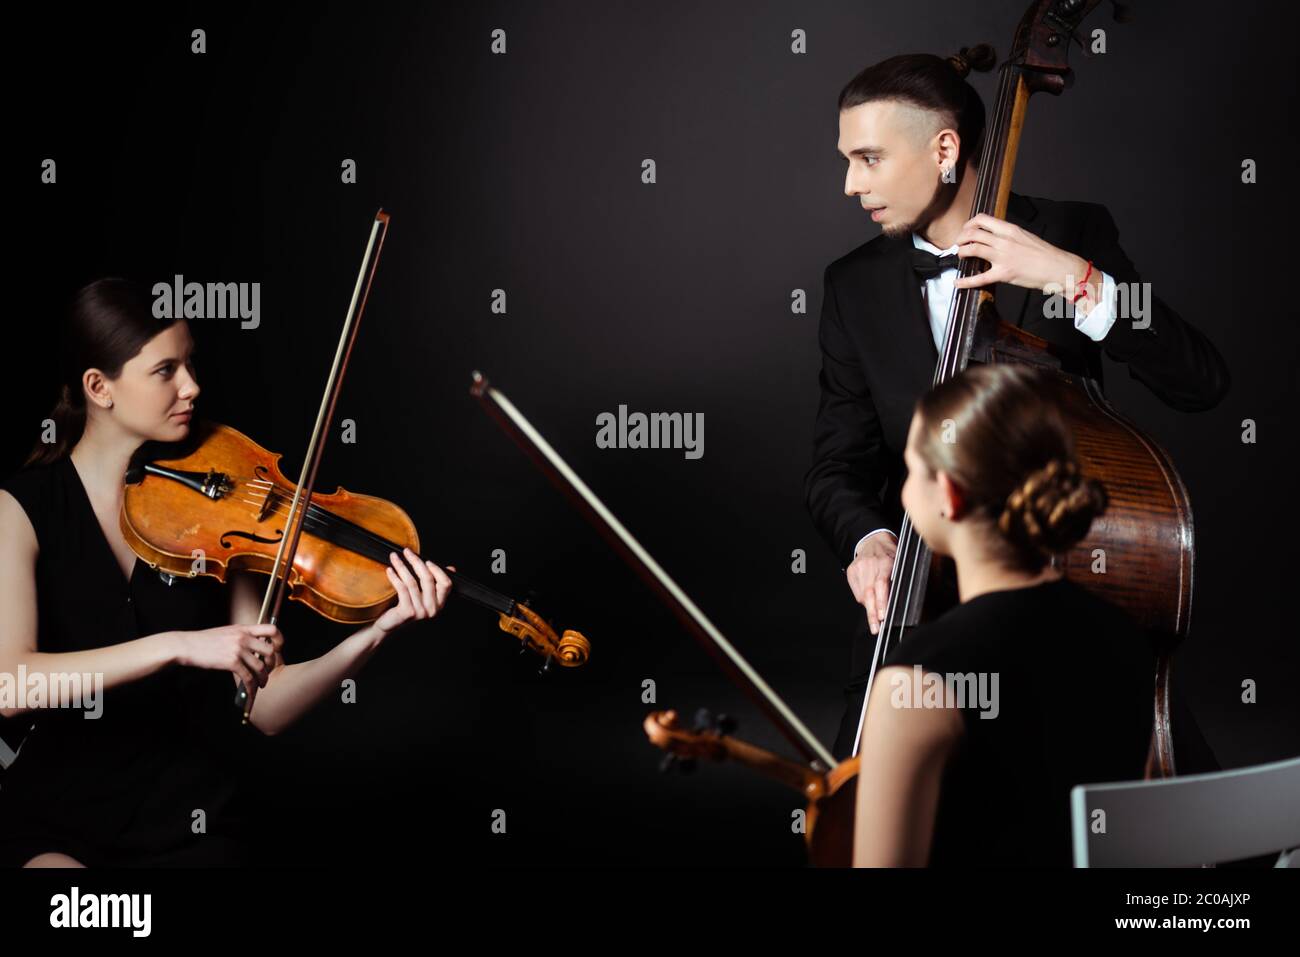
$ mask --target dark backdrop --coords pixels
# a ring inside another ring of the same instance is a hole
[[[17,468],[54,397],[50,319],[71,290],[102,274],[262,283],[262,327],[195,320],[202,411],[284,454],[285,473],[296,476],[374,209],[383,206],[394,220],[337,416],[357,421],[357,444],[329,443],[318,484],[390,497],[409,510],[430,556],[517,595],[536,590],[541,608],[594,641],[589,667],[540,677],[484,611],[452,604],[442,618],[401,631],[360,675],[358,704],[327,703],[286,736],[252,743],[247,763],[271,861],[339,862],[458,858],[515,863],[801,863],[790,820],[799,798],[735,766],[704,766],[692,777],[664,776],[641,730],[643,681],[657,682],[657,706],[731,712],[744,738],[789,751],[752,706],[467,395],[471,369],[487,371],[827,744],[835,735],[856,608],[837,563],[806,517],[801,491],[816,400],[822,268],[877,232],[843,188],[835,105],[839,89],[860,67],[901,52],[947,53],[986,40],[1003,56],[1025,2],[585,3],[181,8],[157,15],[25,9],[12,34],[29,58],[10,67],[11,303],[6,341],[4,472]],[[1076,65],[1077,85],[1062,98],[1034,97],[1014,185],[1023,194],[1103,202],[1115,216],[1124,246],[1157,293],[1214,340],[1230,365],[1234,388],[1218,409],[1194,416],[1170,411],[1120,369],[1107,372],[1110,399],[1169,449],[1193,495],[1198,545],[1193,634],[1178,658],[1176,678],[1225,768],[1297,754],[1294,630],[1290,616],[1296,317],[1284,258],[1294,223],[1295,89],[1290,33],[1255,4],[1202,13],[1189,4],[1146,4],[1131,26],[1093,19],[1108,30],[1108,53]],[[705,456],[693,462],[674,450],[598,450],[595,417],[618,408],[704,413]],[[294,606],[282,621],[292,659],[318,655],[348,632]],[[38,182],[43,158],[58,160],[58,185]],[[207,54],[189,53],[192,28],[207,30]],[[1242,159],[1258,161],[1258,184],[1240,183]],[[1259,704],[1240,703],[1244,679],[1258,682]],[[489,53],[494,28],[506,30],[508,54]],[[343,159],[357,160],[358,183],[339,182]],[[490,834],[490,814],[507,811],[507,835]],[[508,292],[508,315],[489,310],[495,288]],[[807,31],[808,53],[790,53],[793,29]],[[791,313],[793,289],[807,290],[807,314]],[[645,157],[657,161],[658,183],[640,182]],[[495,548],[507,551],[507,575],[489,570]],[[807,551],[807,573],[791,573],[792,549]],[[1240,442],[1245,418],[1257,422],[1258,444]],[[995,77],[974,77],[988,105]]]

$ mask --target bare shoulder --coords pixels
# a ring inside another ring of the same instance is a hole
[[[9,556],[35,558],[39,548],[35,530],[25,510],[15,497],[5,489],[0,489],[0,551]]]
[[[17,499],[8,491],[0,489],[0,659],[6,666],[12,664],[13,656],[37,650],[37,610],[36,557],[38,550],[37,536],[27,514]],[[7,717],[16,712],[0,709],[0,716]]]
[[[961,711],[954,707],[930,707],[914,693],[915,673],[913,666],[893,665],[880,669],[873,684],[867,723],[874,739],[891,741],[897,746],[930,750],[944,750],[965,734],[965,726]]]

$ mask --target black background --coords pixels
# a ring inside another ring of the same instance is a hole
[[[800,799],[736,766],[706,766],[690,777],[662,774],[639,725],[652,708],[706,706],[738,716],[742,738],[790,751],[642,585],[468,397],[471,369],[483,369],[521,408],[827,745],[835,735],[856,608],[836,560],[814,531],[801,502],[817,396],[817,324],[824,266],[877,232],[844,189],[835,104],[840,88],[863,66],[904,51],[944,54],[986,40],[1003,56],[1025,0],[905,3],[585,3],[266,7],[182,6],[158,14],[24,9],[11,41],[27,55],[9,66],[13,265],[5,367],[5,474],[19,465],[54,398],[52,318],[71,291],[101,275],[262,283],[262,327],[195,319],[202,412],[283,453],[285,473],[296,476],[375,209],[394,217],[337,416],[357,422],[357,444],[329,442],[318,485],[390,497],[411,513],[428,556],[519,596],[536,589],[541,609],[594,642],[590,666],[539,677],[486,612],[452,603],[441,618],[399,631],[360,675],[358,704],[326,703],[283,737],[250,742],[247,767],[268,864],[474,859],[492,863],[802,863],[790,816]],[[1109,51],[1088,61],[1072,53],[1078,81],[1062,98],[1033,98],[1014,183],[1021,194],[1105,203],[1145,281],[1222,350],[1234,379],[1227,400],[1207,414],[1176,413],[1112,365],[1107,395],[1173,454],[1196,507],[1197,561],[1193,628],[1175,675],[1224,768],[1300,753],[1290,555],[1297,329],[1289,256],[1295,139],[1293,31],[1262,5],[1147,4],[1122,27],[1101,14]],[[618,408],[704,413],[704,458],[688,461],[680,450],[597,450],[595,417]],[[319,655],[348,633],[294,606],[282,621],[292,661]],[[791,30],[807,30],[808,54],[790,53]],[[58,184],[40,184],[44,158],[57,159]],[[190,53],[192,28],[207,30],[207,54]],[[508,315],[489,311],[494,288],[507,290]],[[1242,159],[1258,162],[1258,184],[1241,184]],[[507,835],[490,834],[492,810],[507,811]],[[494,28],[507,31],[508,54],[490,54]],[[1259,704],[1240,703],[1244,679],[1257,681]],[[358,183],[340,183],[343,159],[357,160]],[[807,550],[807,574],[791,573],[791,550]],[[507,575],[489,571],[494,548],[506,549]],[[793,289],[808,292],[807,314],[791,314]],[[645,157],[657,161],[658,183],[640,182]],[[1258,444],[1240,442],[1245,418],[1257,422]],[[972,77],[989,106],[995,76]],[[657,682],[657,704],[642,703],[644,680]]]

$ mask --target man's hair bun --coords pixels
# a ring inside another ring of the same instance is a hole
[[[947,61],[951,64],[960,77],[966,78],[972,70],[980,72],[987,72],[996,64],[996,52],[991,44],[978,44],[972,47],[963,47],[957,54],[947,57]]]

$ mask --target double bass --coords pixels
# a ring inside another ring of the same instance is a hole
[[[1188,492],[1170,458],[1158,443],[1110,405],[1096,380],[1044,340],[1007,323],[998,316],[991,291],[986,288],[957,288],[950,309],[946,335],[933,378],[934,386],[953,377],[972,363],[1017,362],[1044,370],[1076,441],[1076,452],[1084,471],[1106,484],[1110,504],[1080,543],[1051,561],[1064,577],[1124,610],[1151,635],[1158,650],[1153,686],[1153,730],[1145,773],[1149,779],[1175,774],[1169,707],[1172,653],[1188,631],[1191,609],[1194,561],[1193,517]],[[887,610],[877,635],[852,758],[828,767],[794,761],[737,740],[723,727],[685,727],[675,711],[655,712],[644,720],[650,742],[680,757],[739,761],[801,792],[808,802],[806,837],[811,862],[818,865],[845,866],[851,863],[859,746],[875,674],[889,647],[942,608],[936,599],[944,579],[951,583],[950,561],[934,556],[905,515],[892,568]],[[1078,27],[1102,0],[1034,0],[1017,27],[1008,59],[1001,65],[996,101],[986,126],[984,156],[970,213],[1004,219],[1029,100],[1034,93],[1060,94],[1074,82],[1067,60],[1072,39],[1086,48]],[[959,275],[968,277],[989,268],[986,260],[963,258]],[[1130,19],[1124,6],[1112,0],[1118,22]],[[1098,555],[1105,555],[1105,575],[1093,572]]]
[[[1000,320],[989,287],[955,289],[944,343],[934,373],[933,386],[952,378],[972,363],[1010,362],[1033,366],[1049,374],[1052,389],[1075,439],[1077,456],[1084,471],[1105,484],[1110,504],[1082,541],[1050,562],[1067,578],[1124,610],[1152,636],[1159,651],[1154,684],[1153,732],[1147,776],[1172,776],[1174,769],[1169,703],[1172,652],[1187,635],[1191,610],[1194,560],[1193,514],[1188,493],[1169,455],[1147,434],[1111,406],[1096,381],[1046,340]],[[985,150],[970,216],[985,214],[1004,219],[1030,96],[1042,92],[1059,95],[1074,83],[1067,56],[1072,38],[1087,50],[1078,26],[1102,0],[1035,0],[1017,26],[1008,60],[1002,64],[995,105],[985,131]],[[898,540],[887,611],[878,634],[867,686],[868,698],[875,671],[891,644],[933,612],[931,578],[946,575],[951,562],[935,558],[905,514]],[[961,263],[959,276],[972,276],[989,268],[985,261],[968,256]],[[1126,9],[1114,0],[1116,20],[1132,19]],[[1105,574],[1093,573],[1098,554],[1105,557]]]

